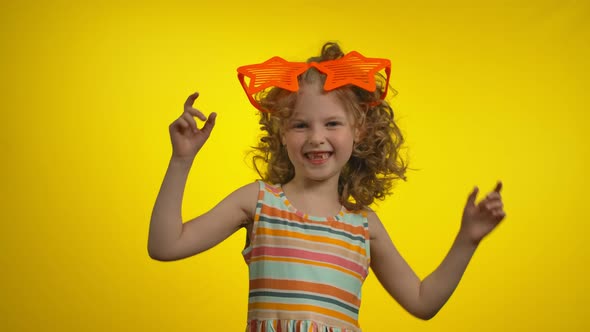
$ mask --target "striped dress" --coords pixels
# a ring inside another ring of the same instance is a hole
[[[361,299],[361,286],[368,274],[370,256],[368,226],[366,214],[353,213],[343,208],[337,216],[325,218],[314,217],[302,213],[290,204],[280,187],[260,182],[260,188],[254,221],[249,245],[242,252],[249,269],[249,299],[247,332],[359,332],[358,315]]]

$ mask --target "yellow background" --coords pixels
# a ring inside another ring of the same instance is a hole
[[[360,320],[365,331],[589,331],[588,250],[588,152],[589,135],[590,3],[586,1],[422,1],[410,6],[404,1],[369,1],[344,3],[340,1],[169,1],[161,2],[125,2],[30,1],[3,3],[0,9],[2,126],[2,209],[0,239],[0,331],[242,331],[246,322],[247,270],[240,253],[245,237],[244,230],[202,255],[171,263],[151,261],[146,250],[149,216],[171,152],[167,127],[181,112],[185,97],[197,89],[202,94],[196,105],[204,111],[220,113],[214,133],[199,157],[188,182],[183,213],[187,219],[207,210],[235,188],[256,178],[246,155],[258,134],[257,117],[236,80],[236,68],[278,55],[297,62],[317,54],[324,41],[338,41],[345,51],[356,50],[368,56],[392,59],[392,84],[400,94],[391,100],[408,142],[412,170],[393,196],[376,208],[400,251],[422,278],[442,260],[456,233],[465,198],[475,184],[487,193],[498,179],[503,180],[507,219],[479,248],[455,294],[435,319],[424,323],[403,311],[371,275],[365,285]]]

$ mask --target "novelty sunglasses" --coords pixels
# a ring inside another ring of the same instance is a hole
[[[269,112],[255,100],[254,95],[268,88],[277,87],[293,92],[299,90],[298,77],[309,69],[313,67],[326,75],[324,90],[330,91],[350,84],[374,93],[377,88],[375,77],[379,71],[384,70],[386,74],[386,80],[383,93],[379,96],[383,100],[386,96],[389,83],[391,65],[389,59],[373,58],[367,58],[353,50],[341,58],[334,60],[307,63],[303,62],[290,62],[276,56],[262,63],[238,67],[238,78],[252,105],[262,112]],[[249,81],[245,82],[247,77]]]

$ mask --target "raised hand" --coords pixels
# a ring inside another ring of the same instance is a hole
[[[500,192],[502,188],[502,182],[499,181],[494,190],[487,195],[483,200],[476,204],[476,198],[479,190],[476,186],[469,196],[463,214],[460,234],[466,236],[471,241],[477,244],[499,224],[504,219],[505,215],[503,208],[503,204]]]
[[[208,139],[215,124],[216,113],[211,113],[208,118],[200,111],[193,107],[194,102],[198,97],[200,93],[196,92],[188,97],[184,105],[184,110],[181,116],[172,123],[169,127],[170,136],[173,147],[173,158],[191,161]],[[199,130],[195,118],[196,117],[203,121],[207,121]]]

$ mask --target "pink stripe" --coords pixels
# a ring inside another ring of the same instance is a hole
[[[298,258],[328,263],[346,268],[361,275],[364,275],[365,271],[361,265],[355,263],[337,256],[326,254],[317,253],[299,249],[281,248],[263,246],[254,248],[251,252],[251,256],[272,256],[285,257]]]

